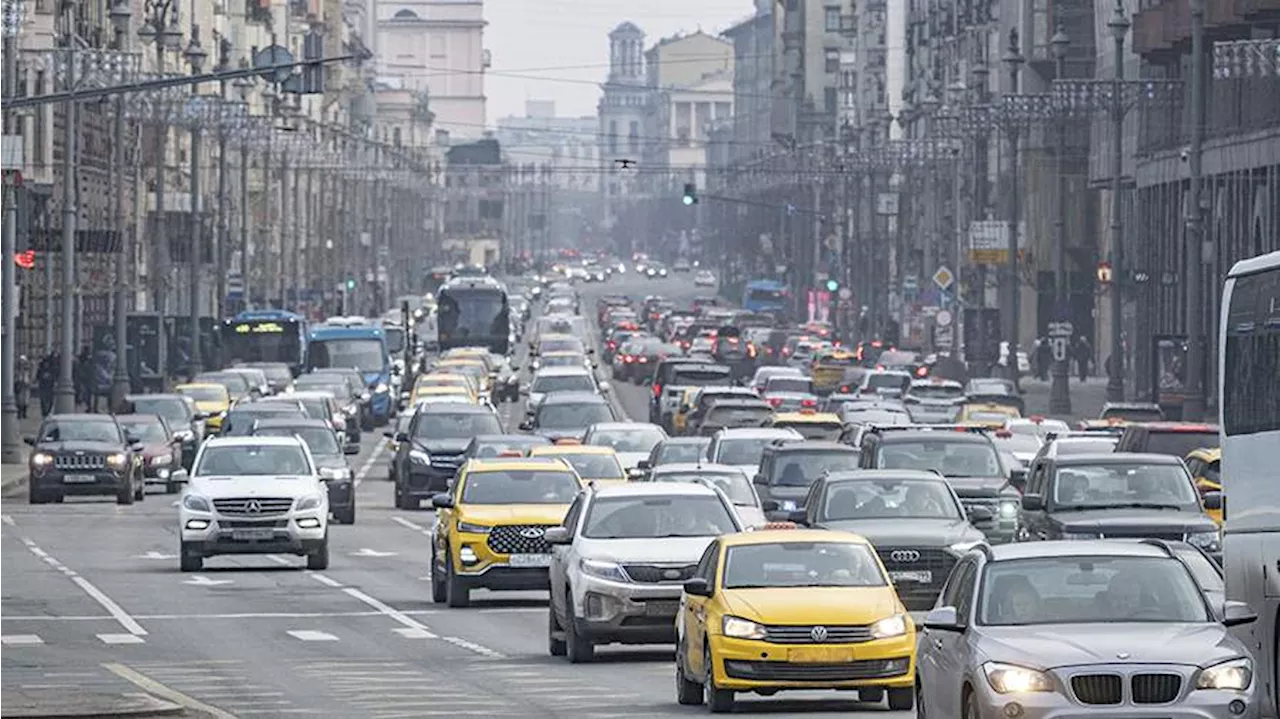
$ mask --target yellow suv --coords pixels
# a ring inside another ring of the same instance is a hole
[[[611,483],[624,482],[628,479],[616,452],[612,447],[586,445],[557,444],[530,448],[529,457],[557,457],[567,462],[577,473],[584,482],[600,482]]]
[[[432,549],[432,601],[454,607],[468,607],[471,589],[522,590],[547,589],[551,550],[543,535],[546,530],[559,525],[584,483],[566,461],[554,458],[501,458],[472,460],[463,465],[450,491],[433,496],[432,503],[437,511],[437,524]]]
[[[769,695],[782,690],[857,689],[860,701],[877,702],[887,693],[890,710],[908,710],[913,707],[916,646],[915,628],[869,541],[857,535],[826,530],[770,529],[720,536],[711,542],[684,588],[677,622],[676,682],[678,703],[685,705],[708,703],[713,714],[733,711],[736,691]]]

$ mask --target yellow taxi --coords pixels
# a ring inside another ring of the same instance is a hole
[[[769,426],[776,428],[787,428],[795,430],[808,440],[823,440],[838,441],[845,427],[837,414],[824,412],[816,412],[812,410],[802,410],[798,412],[786,412],[775,414]]]
[[[198,410],[206,414],[205,427],[207,435],[215,435],[220,433],[222,422],[232,403],[230,393],[224,385],[208,383],[182,384],[175,386],[175,391],[189,398],[195,403]]]
[[[976,425],[993,429],[1002,429],[1008,420],[1021,418],[1021,414],[1016,408],[1005,405],[986,403],[970,403],[962,406],[955,420],[957,424],[963,424]]]
[[[890,710],[910,710],[914,705],[915,628],[869,541],[851,533],[805,529],[771,529],[720,536],[709,545],[691,579],[685,582],[677,621],[676,683],[678,703],[685,705],[708,703],[713,714],[733,711],[737,691],[768,695],[784,690],[857,689],[862,701],[875,701],[887,693]]]
[[[615,450],[611,447],[578,444],[558,444],[532,447],[529,452],[529,457],[555,457],[566,461],[578,474],[584,482],[594,482],[611,483],[627,481],[627,476]]]
[[[448,397],[461,397],[470,403],[476,403],[476,397],[468,387],[444,385],[429,385],[416,388],[411,399],[411,405],[416,406],[423,401]]]
[[[672,421],[673,434],[678,436],[684,434],[687,428],[688,416],[692,408],[692,404],[702,387],[691,387],[685,389],[684,393],[676,410],[672,416]]]
[[[1194,479],[1197,489],[1202,496],[1214,492],[1222,492],[1221,465],[1221,448],[1202,448],[1190,452],[1184,459]],[[1214,510],[1206,508],[1205,512],[1220,525],[1225,521],[1220,506]]]
[[[840,347],[828,347],[816,352],[811,363],[810,370],[814,391],[821,394],[833,392],[840,384],[848,368],[855,366],[856,362],[855,354],[846,348]]]
[[[473,358],[445,358],[435,366],[434,371],[466,376],[474,380],[478,386],[481,396],[487,396],[490,390],[491,380],[489,369],[486,361]]]
[[[585,484],[567,462],[558,458],[497,458],[467,461],[448,492],[435,495],[431,501],[437,512],[436,529],[432,546],[431,576],[433,601],[453,607],[468,607],[472,589],[509,590],[547,589],[551,547],[542,536],[547,529],[561,525],[569,507]]]
[[[418,395],[424,388],[442,386],[464,388],[471,396],[473,401],[478,401],[479,390],[477,385],[472,378],[458,374],[442,373],[434,372],[421,377],[416,381],[410,399],[410,405],[416,404]]]

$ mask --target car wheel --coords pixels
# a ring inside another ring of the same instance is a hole
[[[182,572],[192,572],[201,571],[203,564],[203,559],[201,555],[188,548],[184,542],[180,549],[180,568]]]
[[[572,610],[568,610],[564,629],[567,657],[570,663],[576,664],[583,663],[589,663],[594,660],[595,646],[588,638],[579,636],[576,627],[576,621],[572,614]]]
[[[447,606],[454,608],[464,608],[470,606],[470,591],[461,578],[457,577],[453,571],[452,562],[446,563],[446,594]]]
[[[728,713],[733,711],[735,703],[734,692],[715,687],[714,667],[711,653],[709,647],[705,649],[704,662],[706,669],[706,680],[703,686],[705,694],[705,700],[711,713]]]
[[[961,719],[980,719],[972,691],[966,691],[962,701],[962,712]]]
[[[125,480],[117,491],[116,503],[119,505],[131,505],[134,503],[135,493],[131,480]]]
[[[326,570],[329,565],[329,546],[326,539],[321,545],[319,549],[307,555],[307,570],[318,571]]]
[[[888,698],[888,708],[893,711],[905,711],[910,710],[914,707],[915,701],[915,687],[905,687],[903,688],[890,688],[887,690]]]
[[[50,497],[41,491],[32,483],[30,483],[30,478],[28,478],[29,486],[29,504],[42,504],[50,501]]]
[[[445,603],[447,596],[447,586],[444,579],[441,575],[438,566],[437,554],[433,546],[431,561],[431,566],[430,575],[432,586],[431,590],[433,602],[439,604]]]
[[[677,702],[682,705],[693,706],[701,705],[704,699],[702,684],[688,679],[685,669],[685,655],[686,649],[682,642],[677,645],[676,667],[675,676]]]
[[[566,640],[562,636],[556,636],[562,632],[557,619],[554,602],[548,602],[548,651],[550,655],[556,657],[565,656],[567,652]]]
[[[335,517],[339,524],[351,525],[355,524],[356,518],[356,506],[355,508],[354,498],[350,506],[339,510],[335,512]]]

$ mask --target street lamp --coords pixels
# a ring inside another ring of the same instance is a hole
[[[202,119],[198,118],[191,123],[190,178],[191,246],[189,253],[189,277],[190,305],[189,310],[190,354],[190,365],[189,372],[193,376],[202,370],[201,335],[199,323],[200,314],[201,282],[200,272],[204,239],[199,165],[202,148]],[[191,36],[183,55],[190,67],[193,75],[202,74],[207,55],[199,40],[199,25],[192,24]],[[201,109],[198,85],[193,84],[191,91],[197,110]]]
[[[1114,68],[1111,103],[1112,137],[1110,218],[1112,283],[1110,301],[1111,326],[1109,374],[1106,397],[1108,401],[1119,402],[1124,400],[1125,353],[1122,346],[1123,340],[1122,316],[1123,306],[1122,290],[1125,286],[1122,210],[1123,136],[1125,111],[1122,95],[1125,83],[1124,70],[1124,44],[1130,25],[1123,8],[1122,0],[1116,0],[1113,13],[1107,24],[1114,41]]]
[[[1057,206],[1054,224],[1054,254],[1053,258],[1054,284],[1053,325],[1048,329],[1053,355],[1049,408],[1051,415],[1069,415],[1072,411],[1069,384],[1069,349],[1074,330],[1070,322],[1070,312],[1065,263],[1067,196],[1067,185],[1065,177],[1066,131],[1067,126],[1065,114],[1058,114],[1057,119],[1057,144],[1055,156]],[[1055,63],[1055,79],[1064,79],[1070,39],[1060,26],[1050,40],[1051,48]]]
[[[1008,373],[1016,388],[1020,387],[1020,376],[1017,350],[1020,325],[1020,288],[1018,268],[1018,255],[1021,215],[1021,191],[1019,187],[1020,139],[1019,125],[1015,123],[1007,126],[1010,148],[1010,210],[1007,267],[1009,290],[1010,312],[1008,343]],[[1026,60],[1020,53],[1018,33],[1014,28],[1009,35],[1009,43],[1002,60],[1010,73],[1010,96],[1019,95],[1019,73]]]
[[[239,206],[240,222],[239,226],[240,272],[242,287],[242,310],[250,309],[250,289],[248,257],[249,241],[249,197],[248,190],[249,142],[250,135],[247,131],[241,138],[239,161]],[[246,77],[241,77],[233,81],[232,85],[237,96],[247,112],[249,95],[253,87],[253,81]],[[240,65],[241,69],[249,67],[247,59],[241,58]]]
[[[1191,101],[1192,107],[1188,164],[1189,168],[1189,192],[1186,205],[1186,236],[1185,241],[1187,288],[1186,294],[1187,332],[1186,392],[1181,418],[1190,421],[1202,421],[1205,412],[1204,369],[1206,365],[1204,327],[1204,308],[1201,301],[1203,264],[1213,258],[1213,249],[1204,235],[1204,216],[1209,208],[1202,206],[1203,190],[1203,148],[1207,110],[1206,105],[1206,68],[1204,46],[1205,0],[1190,0],[1191,29],[1192,75]]]
[[[114,100],[113,132],[112,155],[114,206],[113,217],[119,242],[114,291],[114,312],[115,362],[109,399],[108,411],[115,412],[131,389],[128,371],[127,296],[130,275],[129,268],[132,252],[132,233],[126,230],[123,190],[124,132],[123,128],[124,98],[118,95]],[[132,18],[132,11],[128,0],[118,0],[112,7],[109,15],[115,34],[116,50],[126,53],[131,42],[129,31]]]

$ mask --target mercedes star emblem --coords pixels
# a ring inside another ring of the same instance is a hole
[[[890,559],[895,562],[904,563],[918,562],[921,556],[919,551],[915,550],[895,550],[890,553]]]
[[[257,514],[261,512],[261,508],[260,503],[256,500],[247,500],[244,506],[244,512],[251,514]]]
[[[521,536],[528,539],[537,539],[542,537],[544,533],[544,530],[540,528],[530,527],[531,528],[526,528],[520,531]]]
[[[811,629],[810,634],[812,640],[817,643],[824,643],[828,638],[828,629],[824,626],[816,626]]]

